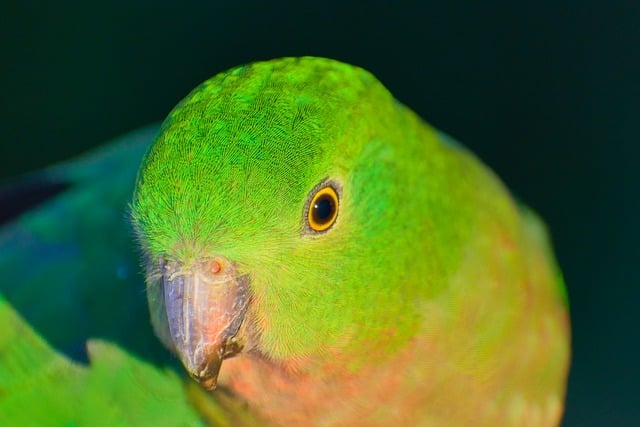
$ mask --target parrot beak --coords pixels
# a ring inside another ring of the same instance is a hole
[[[244,346],[241,337],[237,336],[247,309],[249,297],[247,276],[238,276],[232,264],[221,258],[200,262],[186,269],[174,262],[168,263],[163,274],[164,296],[170,335],[178,355],[189,374],[205,388],[211,390],[216,387],[218,374],[222,361],[239,353]]]

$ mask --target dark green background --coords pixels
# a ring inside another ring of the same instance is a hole
[[[221,70],[242,63],[279,56],[308,54],[328,56],[363,66],[376,74],[400,100],[412,107],[428,121],[464,142],[499,173],[514,192],[538,210],[549,224],[568,284],[572,307],[574,361],[569,386],[566,426],[640,426],[640,326],[639,233],[640,83],[640,2],[543,1],[527,6],[498,1],[425,4],[421,2],[310,2],[302,6],[280,2],[181,2],[181,6],[163,1],[61,2],[11,1],[0,4],[0,179],[74,156],[119,134],[164,117],[173,105],[199,82]]]

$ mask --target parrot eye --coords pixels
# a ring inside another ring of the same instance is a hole
[[[308,205],[307,220],[310,229],[317,232],[323,232],[329,229],[334,223],[337,217],[339,204],[338,195],[335,189],[331,186],[325,186],[313,191]]]

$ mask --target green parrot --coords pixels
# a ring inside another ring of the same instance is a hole
[[[274,425],[335,426],[558,426],[562,415],[569,359],[568,303],[561,275],[554,260],[544,225],[532,211],[516,203],[500,180],[467,150],[431,127],[398,101],[367,71],[332,60],[307,57],[280,59],[238,67],[218,75],[198,86],[170,112],[140,166],[130,208],[135,234],[141,248],[152,326],[163,344],[177,355],[188,373],[206,389],[224,388],[259,418]]]

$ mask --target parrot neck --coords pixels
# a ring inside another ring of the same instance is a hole
[[[230,389],[264,417],[276,425],[317,425],[318,420],[325,419],[330,413],[331,425],[380,425],[395,425],[406,414],[416,414],[416,400],[406,398],[408,393],[416,392],[422,385],[399,370],[411,365],[420,353],[415,347],[419,344],[413,343],[407,348],[381,363],[354,371],[350,370],[344,363],[329,363],[319,364],[311,360],[291,360],[276,363],[257,353],[247,353],[225,361],[219,379],[221,385]],[[381,413],[380,407],[392,408]],[[344,360],[339,355],[335,355],[335,360]],[[375,423],[370,420],[374,413]],[[424,349],[424,342],[419,345]]]
[[[226,386],[258,414],[275,425],[332,426],[386,426],[390,425],[469,426],[556,426],[560,424],[569,356],[569,320],[565,304],[558,296],[556,279],[543,250],[532,247],[523,260],[515,259],[512,249],[516,243],[508,235],[499,242],[481,239],[479,245],[471,247],[468,253],[473,253],[450,280],[446,288],[435,297],[424,300],[421,307],[424,318],[412,337],[393,353],[382,353],[390,347],[359,349],[358,355],[366,355],[367,363],[354,366],[348,352],[328,349],[317,358],[274,361],[254,347],[241,355],[224,361],[219,378],[221,386]]]

